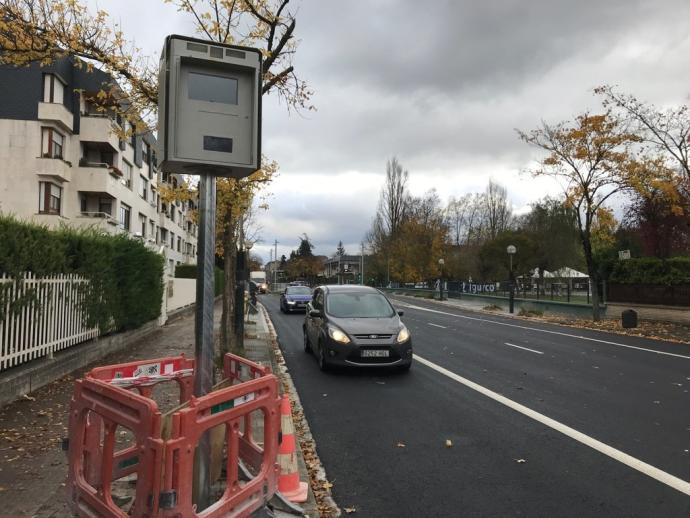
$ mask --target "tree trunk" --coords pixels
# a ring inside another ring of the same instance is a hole
[[[592,290],[592,313],[593,321],[599,321],[601,317],[600,312],[599,276],[593,257],[591,242],[589,235],[581,235],[583,248]]]
[[[542,291],[545,297],[544,280],[544,270],[543,266],[538,268],[538,272],[537,295],[538,300],[541,296],[540,290]]]
[[[228,207],[223,227],[222,240],[224,263],[224,287],[222,295],[222,310],[220,336],[221,336],[221,354],[223,355],[233,349],[234,332],[233,331],[234,323],[233,319],[234,311],[235,272],[236,260],[234,237],[231,212]]]

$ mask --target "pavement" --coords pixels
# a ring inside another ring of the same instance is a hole
[[[95,366],[184,354],[192,358],[194,354],[194,312],[188,311],[144,339],[134,342],[120,352],[58,380],[35,392],[0,409],[0,510],[0,516],[17,517],[55,518],[71,516],[67,507],[64,491],[67,466],[66,454],[61,450],[61,441],[67,434],[67,411],[74,381]],[[253,315],[245,327],[246,336],[245,347],[248,359],[272,366],[274,373],[286,370],[277,364],[273,351],[270,329],[263,310],[257,315]],[[173,395],[163,394],[157,400],[163,412],[177,404]],[[313,495],[310,491],[310,499],[304,506],[305,514],[312,517],[318,516]],[[309,480],[304,462],[298,450],[301,481]],[[218,336],[220,317],[220,305],[216,305],[214,317],[216,336]]]
[[[315,358],[302,349],[302,315],[280,314],[276,296],[260,298],[269,311],[319,453],[331,481],[333,496],[342,509],[362,517],[452,516],[601,517],[689,517],[690,511],[690,345],[566,327],[468,310],[450,301],[441,303],[408,297],[392,297],[413,337],[416,358],[409,374],[363,369],[320,373]]]

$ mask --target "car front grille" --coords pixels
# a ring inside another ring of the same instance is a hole
[[[370,334],[357,334],[353,335],[355,338],[363,340],[367,340],[369,339],[374,340],[389,339],[394,335],[388,334],[379,334],[374,333]]]

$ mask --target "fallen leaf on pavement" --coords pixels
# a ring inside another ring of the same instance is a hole
[[[324,489],[330,490],[333,486],[333,484],[328,481],[324,481],[323,486]]]
[[[449,439],[448,438],[445,442],[445,446],[448,448],[452,447],[453,445],[452,441]]]
[[[528,462],[524,459],[515,459],[516,463],[525,463]]]
[[[407,446],[404,443],[400,442],[398,442],[396,446],[399,448],[403,448]]]
[[[357,512],[355,507],[345,507],[344,509],[345,513],[350,514]]]
[[[36,399],[37,398],[27,395],[29,394],[24,394],[24,398],[30,401],[35,401]]]

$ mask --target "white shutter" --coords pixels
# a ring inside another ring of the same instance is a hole
[[[58,78],[54,78],[54,87],[53,100],[52,102],[60,104],[64,104],[64,86]]]
[[[51,102],[51,83],[53,79],[53,76],[49,74],[45,74],[44,76],[43,99],[44,102]]]

